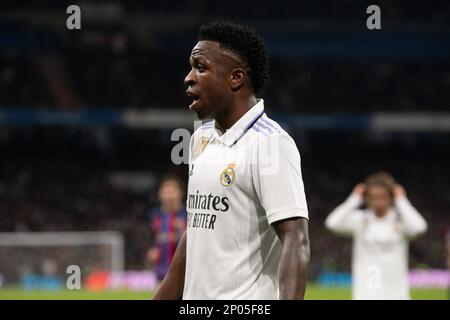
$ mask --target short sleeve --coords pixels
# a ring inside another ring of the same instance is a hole
[[[253,176],[254,186],[258,197],[262,206],[265,210],[269,224],[292,217],[302,217],[308,219],[308,212],[302,176],[300,154],[293,139],[287,135],[282,134],[280,135],[272,135],[259,140],[257,144],[255,154],[255,162]]]

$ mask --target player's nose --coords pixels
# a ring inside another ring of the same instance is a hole
[[[187,75],[184,80],[185,85],[190,86],[194,84],[195,84],[194,71],[192,68],[191,70]]]

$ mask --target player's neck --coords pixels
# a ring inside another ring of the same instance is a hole
[[[382,209],[378,210],[374,210],[375,216],[380,219],[382,219],[386,217],[389,211],[389,209]]]
[[[245,99],[241,99],[234,101],[230,105],[225,112],[215,117],[215,120],[219,128],[223,133],[230,128],[243,116],[247,113],[250,108],[254,106],[257,102],[257,98],[253,95]]]
[[[165,212],[170,213],[178,212],[181,208],[182,207],[181,203],[175,203],[171,204],[165,204],[161,205],[162,208]]]

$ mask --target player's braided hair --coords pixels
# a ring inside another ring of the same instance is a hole
[[[199,41],[206,40],[218,42],[223,47],[237,54],[247,61],[249,75],[252,87],[256,95],[262,94],[269,78],[269,58],[263,40],[255,32],[247,26],[225,21],[207,23],[200,27],[198,38]]]

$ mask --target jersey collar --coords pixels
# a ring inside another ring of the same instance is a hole
[[[237,143],[238,140],[243,137],[247,130],[261,117],[264,112],[264,99],[257,99],[257,103],[246,112],[236,123],[223,134],[219,136],[219,130],[215,129],[213,135],[213,139],[217,139],[226,145],[230,147]],[[216,129],[216,124],[214,119],[214,127]]]

